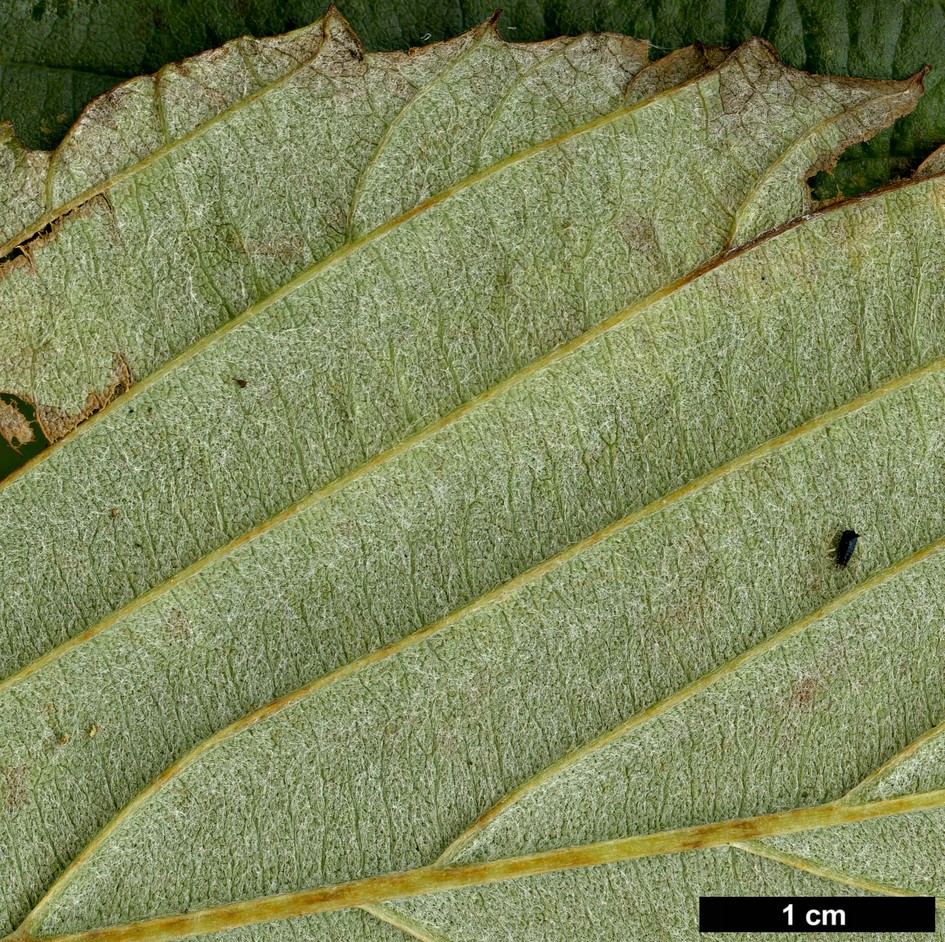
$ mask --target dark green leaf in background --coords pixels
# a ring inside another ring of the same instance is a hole
[[[713,44],[737,43],[754,34],[770,39],[785,62],[812,72],[899,79],[930,65],[923,97],[915,111],[865,144],[854,145],[841,158],[833,175],[819,174],[814,193],[821,198],[864,192],[910,172],[932,149],[945,141],[945,11],[940,0],[909,2],[876,0],[767,0],[664,2],[657,0],[506,0],[500,24],[505,37],[519,42],[591,30],[612,30],[651,41],[651,56],[698,41]],[[325,0],[0,0],[0,119],[12,120],[19,140],[33,148],[54,148],[90,99],[125,80],[245,34],[265,36],[304,26],[325,12]],[[337,4],[369,49],[388,50],[449,38],[486,19],[500,0],[340,0]],[[13,446],[0,435],[0,480],[44,445],[37,425],[34,442]]]
[[[869,143],[854,148],[842,159],[834,182],[820,181],[823,196],[839,187],[844,193],[860,192],[904,174],[945,138],[945,86],[940,82],[945,61],[945,12],[939,0],[767,0],[663,2],[659,0],[506,0],[501,24],[504,34],[512,40],[536,40],[588,30],[612,30],[652,41],[658,53],[694,42],[737,43],[755,33],[771,41],[787,63],[814,72],[901,79],[928,65],[927,91],[915,113]],[[122,81],[246,33],[263,36],[303,26],[325,12],[322,0],[2,0],[0,24],[0,118],[13,119],[20,139],[31,147],[54,147],[88,99]],[[486,18],[500,0],[339,0],[338,6],[369,49],[389,50],[455,36]]]

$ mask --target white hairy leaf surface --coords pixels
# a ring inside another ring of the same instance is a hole
[[[945,765],[937,727],[945,718],[945,561],[945,184],[930,162],[915,179],[855,201],[814,208],[805,179],[915,106],[922,84],[812,77],[785,67],[761,40],[730,51],[695,46],[649,62],[645,44],[606,33],[519,46],[502,41],[490,22],[455,40],[402,54],[367,54],[338,14],[274,40],[238,41],[97,99],[54,155],[27,152],[8,142],[0,297],[0,388],[33,407],[51,445],[0,485],[0,927],[16,939],[172,940],[217,931],[235,939],[477,942],[694,939],[699,894],[945,893],[940,842]],[[862,534],[849,566],[836,565],[836,539],[847,528]],[[4,428],[26,420],[7,402]]]

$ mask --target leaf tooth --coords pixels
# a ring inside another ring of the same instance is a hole
[[[362,43],[356,32],[334,4],[332,2],[322,21],[323,35],[325,43],[330,47],[337,47],[337,52],[330,53],[330,58],[340,63],[346,58],[356,62],[362,62],[366,54]],[[349,70],[342,67],[342,74],[351,74]]]

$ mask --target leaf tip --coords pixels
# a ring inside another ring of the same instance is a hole
[[[919,180],[941,175],[945,172],[945,145],[942,145],[931,152],[920,164],[913,174],[913,180]]]
[[[488,37],[503,43],[505,42],[498,29],[498,21],[503,12],[501,8],[496,8],[482,23],[472,28],[467,35],[471,35],[475,37],[482,38]]]
[[[323,39],[326,45],[331,44],[344,50],[354,59],[363,60],[365,56],[365,50],[359,36],[333,2],[328,8],[322,20]]]
[[[933,67],[926,65],[905,80],[906,83],[918,86],[922,93],[925,89],[925,79]]]
[[[756,58],[765,60],[773,64],[781,64],[782,61],[773,44],[762,36],[752,35],[734,51],[737,53],[742,50],[755,56]]]

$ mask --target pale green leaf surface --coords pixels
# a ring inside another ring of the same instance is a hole
[[[758,934],[698,934],[698,896],[868,896],[868,891],[848,886],[727,847],[709,850],[551,874],[542,877],[398,902],[397,906],[420,930],[414,938],[430,938],[431,942],[622,942],[637,939],[658,942],[758,942]],[[888,933],[837,933],[829,938],[849,942],[891,942]],[[942,935],[902,933],[895,936],[896,942],[926,942]],[[795,942],[806,937],[798,934],[765,933],[764,942]],[[335,939],[326,925],[320,923],[308,938]]]
[[[0,666],[8,674],[211,552],[466,403],[555,348],[702,265],[731,241],[738,212],[751,202],[773,159],[810,144],[809,129],[843,108],[835,99],[889,96],[893,114],[915,101],[916,85],[818,83],[774,63],[764,45],[750,44],[713,73],[509,158],[507,163],[459,184],[416,213],[345,247],[184,350],[149,376],[137,357],[125,357],[138,385],[80,430],[73,440],[3,486],[0,504],[15,509],[0,537],[0,548],[24,583],[1,598]],[[93,316],[85,289],[107,283],[104,260],[84,277],[74,268],[99,222],[83,218],[70,223],[41,251],[35,273],[18,266],[0,284],[13,313],[11,330],[42,331],[37,299],[55,319],[48,342],[71,352],[68,304],[85,350],[100,330],[105,349],[129,347],[108,338],[129,318],[138,344],[171,354],[131,305],[109,305]],[[138,280],[164,268],[162,260],[129,259],[114,247],[122,278]],[[667,205],[663,188],[670,179],[688,195]],[[783,188],[789,216],[804,182]],[[673,121],[687,127],[685,149],[674,145]],[[230,286],[232,273],[225,262],[210,272]],[[138,200],[132,197],[131,228],[142,225]],[[187,297],[196,284],[184,273],[178,288]],[[113,189],[105,215],[117,214],[118,198]],[[750,95],[745,89],[746,76],[758,85]],[[228,177],[212,172],[205,186]]]
[[[937,367],[875,393],[865,371],[867,345],[850,345],[824,320],[785,357],[784,341],[813,300],[830,291],[837,325],[860,316],[857,334],[887,337],[902,316],[863,295],[864,285],[889,295],[878,269],[861,282],[839,281],[839,272],[911,217],[917,237],[900,247],[906,259],[940,222],[936,179],[812,220],[731,260],[467,417],[456,436],[518,399],[528,401],[536,433],[566,428],[561,411],[575,408],[573,390],[596,389],[589,377],[607,377],[604,402],[619,415],[647,396],[633,375],[664,356],[661,379],[694,347],[709,372],[761,383],[794,421],[840,405],[840,413],[696,489],[456,620],[432,637],[315,691],[275,716],[219,743],[131,815],[69,885],[51,932],[395,870],[430,862],[472,821],[528,777],[796,622],[830,598],[916,552],[945,531],[939,503],[944,467],[931,428],[944,396]],[[607,755],[616,773],[605,805],[586,768],[568,784],[561,815],[554,813],[554,778],[536,816],[524,799],[499,821],[486,855],[506,856],[569,840],[568,822],[589,840],[833,800],[938,720],[942,694],[921,666],[941,654],[919,602],[939,556],[934,556],[863,591],[835,618],[819,619],[694,698],[614,743]],[[145,651],[181,649],[170,600],[161,600],[160,614],[141,609],[134,625],[103,633],[58,659],[52,682],[73,689],[77,704],[97,706],[101,733],[83,742],[78,721],[72,754],[94,767],[136,697],[156,683],[118,693],[107,715],[102,670],[132,678]],[[269,864],[265,871],[232,872],[225,821],[257,821],[251,841]],[[802,768],[772,767],[754,783],[743,775],[751,756],[722,751],[731,768],[719,767],[719,739],[727,734],[751,747],[806,763]],[[921,294],[914,335],[900,335],[903,374],[915,350],[928,349],[942,300],[934,291]],[[828,539],[848,520],[872,534],[854,569],[832,570]],[[864,618],[862,607],[878,616],[851,668],[823,676],[817,663],[838,650]],[[20,704],[25,744],[43,733],[25,725],[56,688],[43,688],[44,668],[10,690]],[[734,419],[758,422],[772,407],[757,385],[730,390]],[[879,738],[849,735],[879,718],[893,694],[919,701]],[[850,414],[843,405],[855,394],[819,384],[826,354],[833,353],[838,387],[858,373],[866,400]],[[770,282],[771,308],[744,294],[740,306],[717,307],[762,271]],[[733,709],[762,672],[777,677],[768,705],[749,697],[741,723]],[[176,670],[193,669],[198,692],[216,675],[192,644]],[[690,374],[670,421],[691,413],[707,387]],[[439,479],[451,480],[449,455],[470,457],[445,436],[440,450],[428,445]],[[767,346],[770,365],[762,367],[758,348],[732,344],[760,327],[783,342]],[[891,647],[915,675],[877,671],[869,698],[870,658],[889,661]],[[912,469],[910,481],[897,476],[878,489],[876,472],[887,464]],[[581,451],[563,442],[555,464],[560,474],[570,456],[583,467]],[[915,609],[912,622],[882,625],[882,614]],[[235,683],[224,674],[206,701],[216,704]],[[639,774],[629,777],[612,748],[625,748]],[[816,408],[790,404],[791,388],[815,397]],[[175,597],[185,625],[207,623]],[[812,735],[819,708],[835,737]],[[179,672],[162,681],[184,706]],[[666,438],[676,449],[707,438],[702,434]],[[717,773],[709,807],[696,786]],[[171,851],[176,845],[194,848],[187,867]],[[131,736],[135,744],[155,741],[154,726]],[[792,365],[807,364],[809,382],[798,385]],[[140,895],[141,873],[163,896]],[[873,264],[895,272],[897,259],[886,254]],[[746,531],[730,510],[736,505],[754,525]],[[821,261],[798,280],[799,265],[813,257]],[[260,819],[259,781],[266,781],[265,817]],[[142,711],[154,722],[167,714],[157,705]],[[585,788],[589,796],[581,814],[571,814]],[[302,800],[292,798],[301,780],[311,783]],[[620,781],[635,797],[615,800]],[[882,593],[899,591],[909,600],[891,602]],[[792,547],[789,554],[767,553],[768,545]],[[233,626],[245,645],[245,620]],[[315,854],[306,871],[304,847]]]
[[[863,823],[839,829],[828,835],[816,831],[762,842],[762,852],[773,851],[816,864],[819,868],[828,868],[855,881],[883,882],[928,895],[945,896],[945,867],[942,860],[941,848],[945,835],[945,815],[939,810],[904,817]],[[936,726],[882,766],[848,796],[847,800],[857,803],[937,789],[945,780],[945,726]],[[928,672],[935,669],[935,659],[916,665]],[[927,618],[925,629],[940,622],[940,618]],[[925,589],[926,596],[934,592],[935,585]]]
[[[540,53],[509,48],[485,28],[436,53],[439,70],[388,105],[328,227],[338,240],[324,264],[271,263],[256,304],[243,314],[208,304],[186,347],[159,346],[150,312],[119,304],[102,309],[99,330],[139,336],[133,388],[0,488],[0,551],[11,564],[0,602],[6,682],[0,685],[0,915],[38,937],[220,905],[444,862],[485,860],[834,802],[884,764],[905,778],[893,795],[930,791],[939,779],[906,774],[942,717],[940,617],[945,370],[943,180],[932,177],[785,225],[810,208],[803,177],[847,141],[879,128],[915,102],[916,84],[820,80],[781,68],[762,44],[748,44],[711,72],[714,53],[685,52],[644,69],[631,43],[605,37],[563,42]],[[637,861],[372,907],[233,931],[249,939],[562,938],[693,938],[693,887],[797,893],[831,879],[830,834],[880,834],[895,852],[857,885],[913,888],[923,860],[905,842],[935,811],[772,839],[759,847],[820,862],[815,874],[739,847]],[[55,345],[87,322],[76,261],[97,251],[104,217],[134,237],[194,173],[175,149],[108,188],[108,199],[58,226],[30,264],[14,263],[0,284],[25,325],[36,298],[59,297]],[[127,279],[153,274],[148,246],[107,239],[94,269]],[[225,178],[229,117],[215,151],[194,135],[190,159],[208,182]],[[349,95],[363,94],[375,64],[343,41]],[[865,534],[850,568],[835,567],[831,543],[846,525]],[[583,96],[549,94],[578,74],[572,55],[597,63]],[[207,220],[196,192],[178,203],[195,235]],[[169,264],[159,271],[182,297],[194,287]],[[286,210],[287,195],[259,189],[259,205]],[[628,915],[623,880],[639,886],[640,911]],[[344,127],[337,105],[335,93],[316,105]],[[295,127],[270,108],[266,133]],[[64,352],[56,383],[77,382]],[[430,167],[403,156],[417,138]],[[529,915],[556,884],[555,904]],[[724,253],[779,225],[745,250]]]
[[[720,0],[670,3],[663,0],[509,0],[504,3],[500,27],[508,39],[535,41],[588,30],[611,30],[649,40],[657,54],[698,41],[735,45],[756,34],[774,43],[789,64],[816,73],[903,78],[929,65],[928,91],[916,111],[888,131],[844,154],[833,180],[825,181],[824,191],[861,192],[907,174],[916,162],[945,139],[945,85],[941,80],[945,20],[941,0],[791,0]],[[325,10],[319,0],[126,0],[4,0],[5,17],[0,18],[0,116],[12,118],[21,140],[35,146],[53,146],[89,99],[126,76],[157,70],[166,64],[245,33],[262,36],[307,23]],[[457,35],[492,14],[496,4],[489,0],[340,0],[341,10],[358,31],[368,49],[402,49]]]
[[[367,184],[373,212],[383,223],[403,209],[396,200],[407,199],[409,208],[463,176],[469,169],[446,144],[460,119],[469,142],[497,136],[471,119],[463,105],[481,96],[480,121],[509,109],[528,127],[532,98],[526,90],[506,101],[501,96],[518,82],[540,82],[546,70],[583,73],[569,110],[545,96],[533,106],[556,134],[624,103],[624,86],[645,63],[645,46],[629,40],[577,41],[516,48],[500,41],[491,26],[416,55],[363,56],[356,38],[334,13],[324,21],[286,37],[258,42],[241,40],[156,76],[134,80],[97,102],[59,148],[47,173],[8,177],[11,196],[34,190],[45,196],[30,212],[4,214],[14,258],[20,261],[4,281],[3,309],[30,310],[30,318],[12,318],[4,337],[2,385],[52,409],[79,412],[89,391],[106,387],[117,354],[139,380],[212,329],[343,245],[354,192]],[[428,177],[385,203],[371,189],[384,181],[384,168],[373,163],[394,121],[419,138],[415,109],[404,109],[420,89],[444,80],[455,72],[443,96],[456,98],[451,112],[429,107],[435,93],[424,94],[423,120],[437,139],[425,165]],[[59,238],[22,243],[22,237],[51,222]]]
[[[932,556],[886,582],[850,598],[842,607],[756,655],[733,673],[598,747],[526,793],[463,848],[458,860],[505,856],[509,846],[518,854],[551,848],[561,841],[576,844],[691,825],[779,811],[801,804],[820,804],[840,797],[873,769],[940,719],[944,681],[928,667],[942,659],[944,640],[927,627],[943,619],[942,603],[934,595],[943,575],[942,556]],[[836,496],[809,489],[811,499]]]
[[[35,191],[49,197],[31,213],[7,212],[10,247],[78,202],[86,218],[67,217],[58,239],[26,245],[19,267],[3,282],[3,310],[30,310],[31,318],[11,317],[0,352],[0,385],[53,410],[77,413],[91,391],[106,388],[118,354],[139,381],[198,338],[334,250],[350,228],[361,229],[353,198],[371,229],[491,162],[637,98],[629,79],[645,62],[643,45],[589,38],[525,47],[504,45],[489,28],[421,54],[362,57],[356,41],[336,15],[324,23],[278,40],[233,43],[190,64],[134,81],[99,101],[61,146],[50,172],[9,175],[10,198]],[[797,113],[785,112],[783,129],[767,128],[770,159],[810,126],[852,107],[842,123],[856,122],[857,107],[888,94],[899,97],[880,118],[859,122],[859,133],[868,133],[915,104],[915,87],[848,80],[813,81],[783,69],[765,101],[740,103],[719,86],[705,107],[744,109],[746,127],[726,136],[730,147],[761,130],[765,107],[793,95]],[[576,91],[560,97],[549,94],[548,82],[570,87],[574,73],[582,75]],[[14,160],[39,159],[11,145]],[[418,142],[424,149],[424,161],[411,160]],[[425,90],[414,107],[406,107],[422,85]],[[88,258],[79,265],[74,257],[80,247]]]

